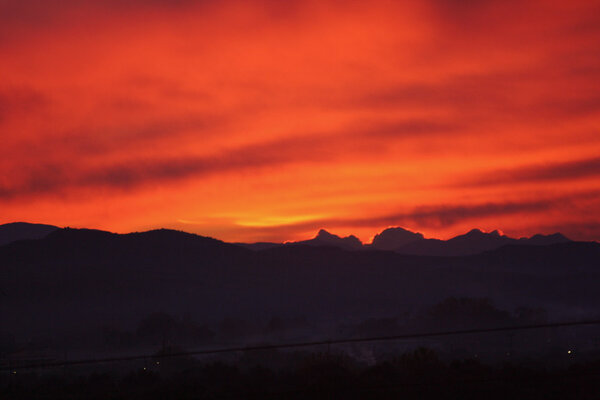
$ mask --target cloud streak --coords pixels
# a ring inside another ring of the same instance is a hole
[[[593,199],[579,197],[559,205],[546,199],[597,189],[600,147],[599,127],[600,55],[599,5],[588,1],[523,2],[490,0],[472,2],[433,0],[412,3],[390,2],[254,1],[82,1],[0,0],[0,77],[0,170],[0,203],[5,221],[19,220],[127,231],[170,224],[177,219],[211,221],[230,215],[229,225],[199,224],[197,232],[244,240],[235,221],[299,220],[301,216],[336,216],[315,221],[366,237],[389,224],[406,223],[426,227],[433,236],[452,235],[469,224],[517,231],[536,226],[594,223],[600,219]],[[278,232],[283,239],[301,233],[302,227],[289,225]],[[243,235],[253,235],[247,226]]]
[[[473,186],[478,187],[492,185],[501,185],[523,183],[537,183],[567,181],[595,177],[600,175],[600,157],[589,158],[571,161],[558,162],[543,164],[521,166],[517,168],[494,170],[465,181],[457,183],[457,186]]]
[[[514,214],[536,212],[543,212],[556,205],[556,200],[537,200],[539,201],[496,203],[441,205],[434,205],[417,207],[407,211],[363,218],[352,217],[348,218],[329,218],[307,221],[286,225],[256,228],[270,233],[277,232],[314,230],[324,227],[332,228],[349,227],[367,227],[371,228],[393,226],[417,226],[432,229],[438,228],[441,226],[450,227],[462,222],[476,220],[483,217],[487,218]]]
[[[397,139],[411,135],[438,134],[459,129],[450,125],[414,120],[376,126],[362,128],[349,128],[333,134],[312,135],[280,139],[271,142],[248,145],[215,155],[190,157],[179,157],[168,159],[136,159],[128,162],[105,165],[99,168],[84,168],[62,164],[50,164],[43,166],[36,166],[23,176],[18,184],[11,186],[10,182],[0,185],[0,199],[16,199],[53,194],[59,194],[69,189],[101,187],[109,187],[122,190],[131,190],[145,184],[161,184],[188,178],[200,178],[206,175],[227,173],[264,168],[272,168],[295,163],[330,163],[337,158],[368,152],[383,153],[387,144],[382,139]],[[119,147],[139,137],[146,139],[167,133],[173,125],[158,125],[120,138]],[[85,136],[81,139],[67,144],[72,150],[89,154],[103,149],[101,140]],[[193,125],[196,129],[204,127],[201,121],[200,125]]]
[[[253,233],[254,239],[268,241],[280,237],[307,237],[322,228],[352,232],[365,228],[373,234],[391,226],[400,226],[417,231],[436,232],[441,228],[448,229],[455,234],[464,232],[452,228],[459,227],[482,227],[480,221],[500,220],[505,221],[515,217],[529,221],[537,215],[546,217],[567,211],[571,218],[549,226],[547,217],[540,224],[512,230],[515,236],[525,236],[531,232],[546,233],[562,232],[577,240],[584,240],[596,237],[600,226],[600,221],[577,222],[576,218],[587,213],[587,208],[581,209],[582,205],[599,206],[600,191],[591,191],[533,200],[465,204],[433,204],[381,215],[375,215],[367,217],[329,218],[319,218],[292,223],[267,226],[243,226],[236,229],[241,232]],[[501,227],[495,224],[494,228]]]

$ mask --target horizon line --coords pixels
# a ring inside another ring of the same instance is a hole
[[[421,234],[423,238],[415,240],[434,240],[447,241],[460,236],[463,236],[475,231],[491,235],[496,234],[497,236],[515,240],[530,239],[536,236],[549,236],[560,235],[570,241],[577,242],[593,242],[600,243],[600,240],[574,240],[568,237],[564,234],[558,231],[549,234],[535,233],[529,236],[514,237],[507,235],[500,229],[486,230],[479,228],[473,228],[461,234],[455,235],[447,239],[443,239],[432,237],[427,237],[420,232],[416,231],[400,226],[389,226],[379,231],[371,237],[371,242],[363,242],[360,238],[353,234],[342,236],[333,233],[325,228],[318,228],[315,235],[304,239],[296,240],[270,241],[229,241],[221,239],[215,236],[192,232],[181,229],[163,227],[152,228],[145,230],[136,230],[120,232],[97,228],[92,228],[85,226],[62,226],[51,224],[20,221],[14,221],[0,224],[0,226],[19,224],[36,225],[42,225],[52,227],[59,229],[68,229],[91,230],[105,232],[120,235],[149,232],[161,230],[175,231],[218,240],[225,243],[234,244],[247,244],[270,243],[283,245],[297,243],[312,240],[318,238],[320,232],[323,231],[340,239],[348,239],[353,237],[360,242],[361,246],[367,246],[372,245],[376,236],[389,229],[401,229],[407,232],[415,234]]]

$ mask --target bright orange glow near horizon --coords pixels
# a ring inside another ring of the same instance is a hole
[[[388,226],[403,226],[431,237],[447,238],[476,227],[521,236],[558,231],[580,240],[600,240],[600,1],[431,0],[408,2],[382,1],[125,1],[109,0],[87,1],[0,0],[0,208],[0,223],[22,221],[127,232],[163,227],[179,229],[230,241],[283,241],[310,238],[320,227],[341,235],[354,234],[364,241]]]

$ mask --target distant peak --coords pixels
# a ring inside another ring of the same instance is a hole
[[[523,238],[519,240],[522,242],[537,245],[542,245],[558,243],[570,242],[571,240],[559,232],[547,235],[541,234],[536,234],[528,238]]]
[[[401,227],[389,227],[373,237],[371,247],[380,250],[394,250],[408,243],[424,239],[424,236],[420,233],[413,232]]]
[[[354,241],[360,241],[355,235],[351,235],[343,237],[329,232],[324,229],[320,229],[315,239],[350,239]]]
[[[563,239],[571,241],[570,240],[570,239],[561,233],[559,232],[557,232],[552,234],[546,235],[547,237]]]
[[[387,233],[391,232],[395,232],[400,233],[400,232],[405,233],[420,235],[422,236],[422,234],[414,232],[405,228],[401,227],[390,227],[388,228],[387,228],[383,231],[381,233],[387,232]]]
[[[316,238],[340,238],[340,236],[332,234],[324,229],[320,229],[317,234]]]
[[[334,245],[334,246],[338,245],[345,248],[350,248],[355,249],[362,248],[362,243],[356,236],[352,235],[343,237],[333,234],[329,232],[324,229],[320,229],[317,235],[312,239],[307,241],[299,242],[297,243],[305,243],[310,244],[311,242],[321,244]]]
[[[475,229],[472,229],[463,236],[491,236],[500,237],[504,236],[503,232],[497,229],[490,232],[487,232],[483,230],[478,228],[473,228]]]
[[[475,229],[472,229],[468,232],[465,234],[470,236],[475,235],[481,235],[485,233],[480,229],[478,228],[473,228]]]

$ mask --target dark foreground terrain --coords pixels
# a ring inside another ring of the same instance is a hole
[[[35,228],[35,232],[24,232],[19,225],[18,238],[27,233],[31,238],[0,245],[0,399],[217,399],[221,398],[344,399],[467,399],[471,398],[600,399],[600,243],[573,241],[557,236],[519,240],[475,232],[441,243],[418,237],[419,250],[436,248],[447,255],[418,255],[361,245],[358,250],[347,247],[356,240],[321,233],[314,240],[295,244],[236,245],[183,232],[160,230],[122,235],[92,230]],[[403,340],[360,342],[342,346],[319,346],[280,350],[282,344],[291,343],[388,337],[403,336]],[[519,326],[516,330],[470,334],[405,337],[418,333],[492,329]],[[215,349],[259,346],[266,343],[280,347],[257,351],[238,351],[213,357]],[[449,256],[450,250],[470,253]],[[472,255],[472,250],[492,247]],[[575,325],[553,325],[572,321]]]
[[[303,318],[313,322],[359,320],[369,318],[395,317],[404,313],[412,313],[450,297],[488,298],[498,307],[509,311],[522,306],[545,309],[552,319],[572,319],[595,315],[600,308],[600,292],[596,289],[600,276],[600,243],[569,242],[546,245],[507,245],[494,250],[467,256],[420,256],[373,250],[350,251],[335,247],[298,245],[255,251],[213,239],[175,231],[161,230],[123,235],[91,230],[58,229],[42,239],[17,241],[0,247],[0,315],[3,331],[23,341],[86,333],[107,326],[131,330],[144,316],[157,312],[189,317],[201,323],[216,323],[227,318],[242,319],[257,323],[277,317],[290,319]]]
[[[215,361],[209,362],[190,359],[173,359],[147,360],[136,365],[104,365],[82,375],[81,370],[72,368],[1,375],[0,396],[4,399],[242,399],[250,398],[271,399],[540,399],[597,399],[600,394],[600,362],[573,362],[560,367],[528,366],[505,363],[493,366],[485,365],[474,359],[455,361],[442,361],[435,352],[421,348],[412,352],[388,359],[369,367],[339,353],[296,353],[285,356],[275,353],[255,355],[245,354],[234,364]],[[280,368],[266,367],[256,360],[273,360],[284,357],[287,365]]]

